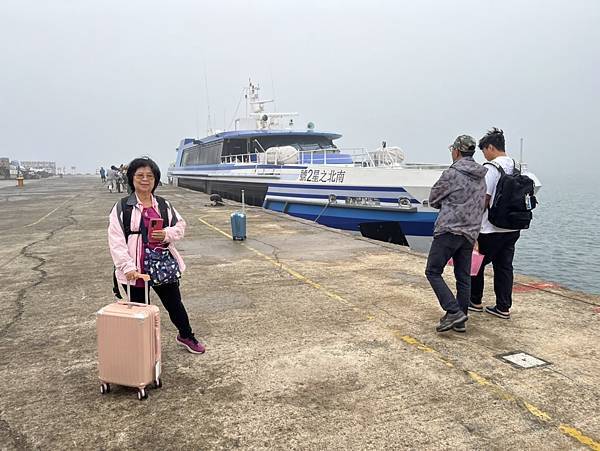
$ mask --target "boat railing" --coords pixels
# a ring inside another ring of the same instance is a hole
[[[298,163],[307,164],[353,164],[351,151],[357,150],[358,149],[346,148],[326,148],[310,150],[298,151]]]
[[[355,167],[403,167],[404,154],[397,148],[383,149],[378,149],[371,151],[364,148],[360,148],[356,149],[351,149],[351,153]]]
[[[443,170],[448,169],[450,165],[446,164],[424,163],[405,163],[404,162],[403,167],[407,169],[413,169],[436,170]]]
[[[384,149],[378,149],[374,151],[370,151],[365,148],[332,148],[297,152],[301,155],[299,161],[303,163],[320,164],[346,164],[361,167],[398,167],[403,166],[404,155],[395,151],[398,148]]]
[[[351,157],[348,151],[357,149],[342,149],[342,153],[339,148],[326,148],[301,151],[295,150],[291,150],[289,145],[284,148],[270,148],[263,152],[228,155],[221,157],[221,163],[227,164],[254,165],[277,165],[275,166],[290,164],[353,164]]]
[[[238,154],[222,156],[220,161],[225,164],[233,164],[241,166],[247,166],[248,169],[252,170],[255,175],[280,175],[281,171],[279,167],[269,166],[265,167],[263,162],[260,161],[259,153],[246,153],[244,154]]]
[[[221,162],[228,164],[243,163],[247,163],[256,164],[256,154],[253,153],[251,154],[246,153],[246,154],[229,155],[221,157]]]
[[[354,166],[359,167],[374,167],[379,166],[378,162],[374,159],[372,153],[365,148],[354,148],[345,150],[352,156]]]
[[[371,152],[364,148],[326,148],[310,150],[295,150],[288,146],[284,148],[271,148],[264,152],[227,155],[221,157],[221,162],[225,164],[232,164],[254,166],[257,172],[272,174],[277,168],[265,168],[264,165],[275,166],[282,166],[292,164],[328,164],[349,165],[357,167],[400,167],[410,169],[446,169],[448,165],[421,163],[403,163],[403,155],[380,149]]]
[[[442,170],[446,169],[450,166],[446,164],[412,163],[408,163],[404,162],[404,153],[398,147],[390,147],[386,148],[380,148],[372,151],[368,151],[364,149],[358,149],[353,158],[355,166],[360,167],[378,167],[397,168],[410,169],[433,170]]]

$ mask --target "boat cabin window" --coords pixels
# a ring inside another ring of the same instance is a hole
[[[182,158],[182,166],[191,166],[209,164],[216,164],[220,163],[221,153],[223,146],[223,141],[219,141],[211,143],[198,145],[191,147],[188,149],[184,150]]]
[[[222,156],[239,155],[248,153],[248,145],[247,140],[243,139],[226,139],[224,142]]]
[[[222,149],[223,147],[223,141],[219,141],[212,143],[204,145],[200,154],[200,160],[199,164],[216,164],[220,163]]]
[[[184,150],[181,165],[184,166],[189,166],[196,165],[199,158],[200,146],[194,146]]]
[[[298,144],[299,150],[304,151],[320,150],[325,148],[327,149],[330,147],[325,147],[317,143],[300,143],[302,144]]]
[[[332,140],[323,136],[295,136],[278,136],[258,137],[251,140],[251,147],[253,152],[261,152],[271,147],[292,146],[301,151],[309,151],[325,149],[337,149]],[[255,142],[257,141],[261,144],[259,145]]]

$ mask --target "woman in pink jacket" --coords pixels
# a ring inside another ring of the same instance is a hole
[[[144,302],[144,282],[138,277],[145,272],[143,263],[146,247],[160,246],[166,247],[178,264],[180,273],[185,270],[185,263],[173,244],[183,238],[186,224],[184,220],[170,204],[166,201],[168,218],[163,218],[164,229],[152,231],[150,238],[141,234],[148,234],[150,219],[161,217],[159,202],[153,194],[159,183],[161,174],[155,162],[148,158],[137,158],[130,163],[127,172],[127,182],[133,193],[125,201],[126,212],[131,211],[129,228],[123,224],[124,211],[121,201],[117,202],[111,211],[109,219],[108,237],[110,252],[116,268],[115,274],[118,281],[125,287],[129,284],[131,292],[131,302]],[[185,307],[182,302],[178,278],[176,282],[154,285],[152,286],[179,332],[176,338],[177,343],[183,346],[191,353],[204,354],[205,348],[194,336]]]

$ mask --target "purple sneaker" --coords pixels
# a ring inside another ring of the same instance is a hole
[[[182,338],[178,334],[176,338],[177,343],[185,347],[190,353],[199,354],[203,354],[205,351],[205,347],[193,336],[190,338]]]

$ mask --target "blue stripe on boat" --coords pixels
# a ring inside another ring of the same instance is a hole
[[[290,215],[310,220],[314,220],[321,213],[317,223],[331,227],[346,230],[359,231],[360,223],[377,222],[399,222],[404,234],[410,236],[432,236],[437,213],[433,212],[405,212],[399,211],[395,212],[375,209],[347,208],[336,208],[332,206],[325,209],[320,205],[298,204],[288,204],[286,209],[286,202],[270,200],[266,208],[276,211],[283,212]]]

